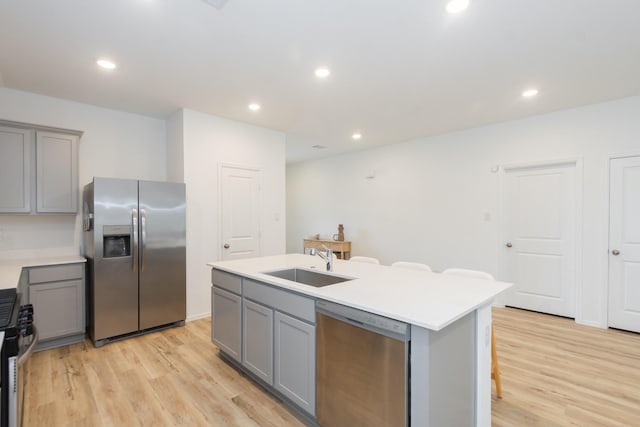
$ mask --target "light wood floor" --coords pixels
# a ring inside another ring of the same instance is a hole
[[[274,398],[218,358],[216,349],[210,340],[210,319],[201,319],[185,326],[115,343],[96,349],[89,342],[37,353],[30,359],[25,421],[27,426],[279,426],[303,426],[300,422]],[[610,330],[603,330],[577,325],[571,320],[511,309],[494,309],[494,322],[503,383],[503,399],[492,401],[493,426],[640,426],[640,335]]]
[[[492,399],[492,426],[529,426],[640,426],[640,334],[611,330],[604,330],[576,324],[573,320],[514,309],[493,309],[493,318],[502,379],[503,399]]]

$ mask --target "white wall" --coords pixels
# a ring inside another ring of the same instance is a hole
[[[79,148],[79,182],[81,187],[90,182],[93,176],[144,179],[164,181],[166,177],[165,121],[161,120],[75,102],[0,87],[0,119],[84,131]],[[0,227],[3,231],[0,243],[0,252],[55,253],[79,254],[81,241],[81,216],[33,216],[1,215]]]
[[[166,141],[167,153],[166,157],[167,165],[167,180],[173,182],[184,182],[184,135],[183,110],[181,109],[175,112],[167,119],[166,124],[167,139]]]
[[[219,259],[217,217],[218,166],[219,162],[254,165],[262,168],[262,208],[264,213],[261,222],[264,255],[284,253],[285,243],[285,137],[282,133],[187,110],[179,110],[166,121],[147,117],[35,94],[0,88],[0,119],[85,131],[80,142],[79,159],[79,181],[83,187],[93,176],[185,182],[187,190],[187,316],[191,319],[210,314],[210,270],[205,263]],[[0,256],[11,256],[41,254],[81,254],[81,216],[38,216],[0,215]]]
[[[285,250],[285,137],[283,133],[221,118],[190,110],[183,110],[170,118],[170,129],[181,125],[183,129],[182,142],[174,134],[173,141],[168,142],[170,146],[184,146],[184,178],[187,196],[187,314],[190,319],[210,314],[210,268],[206,266],[207,262],[220,260],[218,220],[218,167],[220,163],[227,163],[256,166],[262,169],[261,207],[262,211],[261,230],[263,255],[282,254]]]
[[[287,166],[287,252],[302,251],[302,239],[309,234],[319,233],[328,235],[336,233],[338,223],[344,223],[347,240],[353,240],[353,253],[378,257],[385,265],[397,260],[425,262],[437,270],[455,266],[489,271],[500,279],[498,204],[498,181],[500,173],[492,173],[491,169],[497,165],[575,158],[581,158],[583,163],[583,211],[581,285],[582,298],[577,307],[576,321],[606,327],[607,262],[608,216],[608,156],[623,153],[640,153],[640,96],[625,99],[518,120],[319,160],[294,164]],[[375,179],[365,179],[374,169]]]

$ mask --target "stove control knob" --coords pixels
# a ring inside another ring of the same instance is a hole
[[[27,304],[22,306],[21,306],[19,310],[20,313],[29,313],[33,314],[34,311],[33,306],[32,304]]]

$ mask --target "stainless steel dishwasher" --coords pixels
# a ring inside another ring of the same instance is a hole
[[[316,347],[317,365],[317,419],[322,427],[387,426],[409,426],[409,363],[410,329],[408,324],[381,316],[330,302],[318,300],[316,304],[317,320],[317,343]]]

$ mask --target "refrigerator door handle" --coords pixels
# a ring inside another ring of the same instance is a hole
[[[140,209],[141,234],[140,238],[141,242],[141,264],[140,271],[144,273],[145,267],[145,260],[146,238],[146,216],[145,209]]]
[[[137,273],[138,257],[138,216],[137,209],[133,208],[131,216],[132,226],[133,243],[132,266],[132,271]]]

